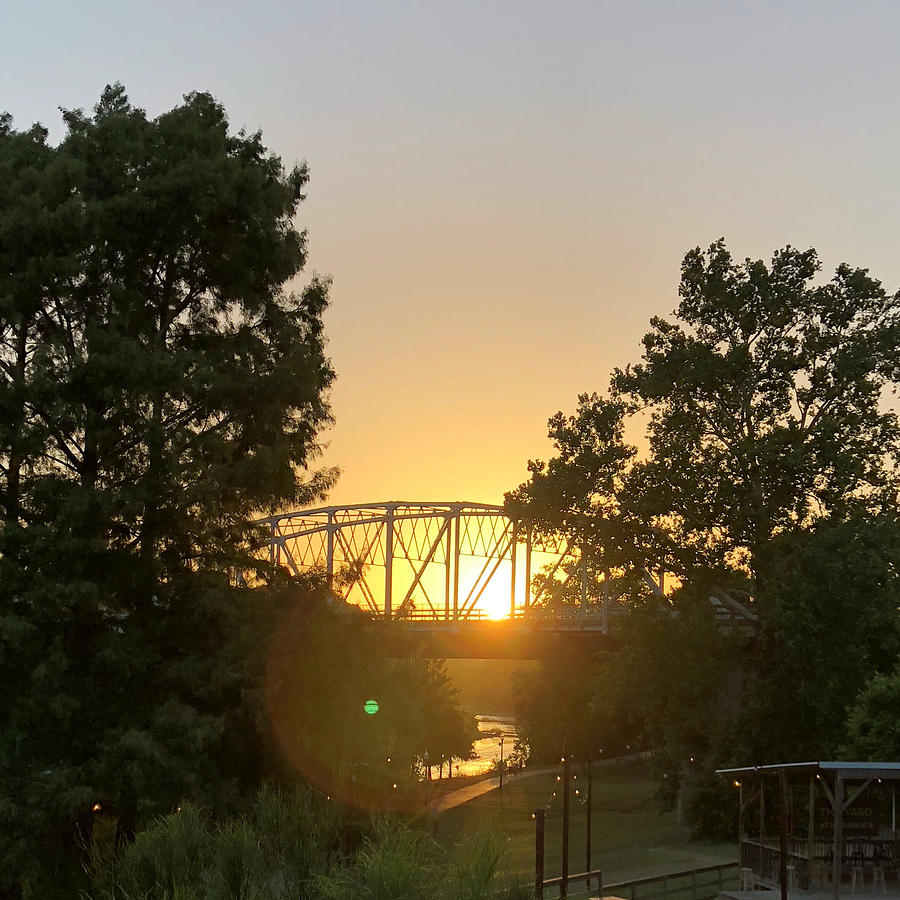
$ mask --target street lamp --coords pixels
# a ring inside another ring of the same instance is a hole
[[[429,763],[429,751],[426,749],[423,754],[423,762],[425,770],[425,781],[431,780],[430,768]]]
[[[504,761],[503,755],[504,747],[504,735],[501,731],[500,738],[500,758],[499,765],[500,777],[499,786],[502,791],[503,785]]]

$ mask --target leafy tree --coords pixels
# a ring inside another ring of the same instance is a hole
[[[298,593],[292,612],[279,626],[269,656],[266,685],[266,702],[279,746],[293,768],[322,790],[355,806],[382,808],[392,796],[392,784],[409,785],[426,749],[435,762],[441,755],[467,757],[472,749],[473,730],[460,709],[441,664],[416,657],[408,637],[388,633],[357,608],[321,594]],[[367,700],[376,703],[367,710]]]
[[[891,672],[900,654],[900,622],[897,612],[900,595],[900,527],[893,517],[854,516],[844,519],[820,519],[808,531],[788,533],[776,537],[766,550],[765,568],[769,575],[759,612],[762,620],[755,653],[759,661],[741,724],[738,748],[744,759],[760,763],[828,757],[837,753],[846,736],[845,722],[850,708],[871,677]]]
[[[592,701],[593,682],[597,666],[588,662],[569,662],[565,664],[542,662],[539,668],[521,670],[514,675],[514,688],[516,692],[516,719],[521,741],[529,747],[531,757],[542,762],[551,762],[559,759],[562,753],[570,753],[582,759],[606,747],[594,721]]]
[[[841,264],[829,282],[818,282],[819,261],[814,250],[781,249],[770,260],[736,263],[722,241],[685,255],[674,319],[653,318],[640,363],[613,372],[610,397],[581,394],[575,416],[556,415],[549,424],[557,455],[548,462],[529,463],[530,480],[506,497],[511,513],[549,533],[574,535],[588,556],[608,561],[602,584],[625,586],[621,595],[647,607],[647,616],[634,614],[625,630],[631,641],[607,668],[668,771],[693,747],[709,763],[748,754],[756,761],[804,757],[835,746],[847,706],[872,672],[889,670],[898,652],[896,562],[898,419],[882,401],[900,375],[900,293],[891,295],[867,271]],[[711,592],[745,590],[759,622],[756,635],[740,653],[730,650],[704,608]],[[648,569],[673,573],[684,589],[649,603],[637,588]],[[624,443],[625,423],[634,416],[647,423],[648,452],[640,458]],[[632,728],[622,709],[605,704],[600,687],[595,696],[598,727]],[[706,802],[716,791],[707,788],[697,808],[710,824],[717,818]]]
[[[600,723],[618,723],[626,735],[631,733],[634,745],[654,750],[654,766],[660,779],[662,799],[668,806],[680,801],[684,787],[690,787],[696,772],[717,764],[739,711],[740,669],[734,665],[746,636],[721,630],[707,601],[707,591],[700,587],[682,587],[672,602],[677,612],[659,608],[634,611],[625,622],[625,648],[610,659],[598,674],[593,690]]]
[[[813,284],[820,265],[814,250],[799,251],[789,247],[775,253],[769,266],[759,260],[735,263],[721,239],[705,252],[693,250],[684,258],[675,323],[655,317],[644,340],[644,362],[613,373],[614,394],[635,409],[649,409],[649,454],[631,478],[632,501],[648,519],[665,521],[674,544],[680,548],[683,575],[699,564],[703,569],[744,566],[759,580],[759,557],[775,532],[804,527],[826,514],[841,515],[857,507],[875,511],[893,504],[896,488],[893,469],[900,434],[896,415],[879,404],[883,390],[896,382],[900,365],[900,294],[890,295],[866,271],[841,264],[828,284]]]
[[[869,680],[851,706],[846,724],[845,742],[841,750],[842,758],[851,760],[894,761],[900,760],[900,667],[890,672],[876,674]]]
[[[577,412],[569,417],[558,411],[549,421],[548,433],[557,454],[548,461],[532,460],[528,462],[529,480],[505,496],[505,506],[510,517],[533,528],[541,536],[559,539],[577,553],[579,569],[576,579],[574,568],[566,572],[563,583],[545,573],[537,573],[534,583],[551,599],[550,606],[576,605],[586,593],[589,603],[609,603],[622,597],[639,598],[647,591],[648,579],[644,559],[659,555],[648,546],[654,541],[653,532],[633,519],[627,501],[623,502],[625,484],[637,451],[623,440],[627,404],[594,394],[578,396]]]
[[[331,482],[333,472],[299,479],[317,452],[316,432],[330,420],[326,396],[333,375],[325,353],[321,316],[327,302],[327,281],[315,278],[296,296],[282,288],[306,263],[305,235],[292,225],[309,175],[304,165],[287,172],[256,134],[230,134],[226,114],[209,94],[189,94],[183,104],[153,120],[130,104],[121,86],[107,87],[90,117],[79,110],[64,113],[68,136],[51,148],[41,127],[18,133],[7,116],[0,123],[0,686],[0,776],[10,788],[0,811],[0,884],[14,897],[25,882],[44,897],[65,880],[75,831],[87,832],[96,801],[113,811],[126,838],[139,815],[170,809],[185,795],[225,803],[240,779],[230,760],[246,760],[246,748],[237,754],[251,712],[240,712],[252,639],[266,630],[257,615],[283,601],[263,598],[242,579],[267,576],[256,554],[263,537],[251,523],[256,512],[313,499]]]
[[[419,692],[422,719],[421,738],[423,760],[426,749],[432,765],[438,765],[442,776],[444,759],[447,763],[448,775],[452,776],[452,762],[453,758],[466,759],[471,758],[473,743],[478,733],[473,719],[466,714],[459,702],[459,692],[452,683],[443,660],[429,660],[425,669]]]

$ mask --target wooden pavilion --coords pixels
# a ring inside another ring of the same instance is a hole
[[[900,862],[897,843],[896,789],[900,776],[900,763],[823,761],[721,769],[716,773],[729,778],[740,792],[739,833],[742,889],[780,886],[783,899],[789,891],[828,891],[837,899],[844,884],[854,893],[866,889],[886,893],[886,881],[896,881]]]

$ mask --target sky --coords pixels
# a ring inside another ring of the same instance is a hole
[[[328,502],[475,500],[494,503],[527,477],[526,460],[549,455],[545,422],[556,410],[574,411],[578,392],[605,390],[611,369],[637,360],[650,316],[670,314],[677,302],[678,267],[685,251],[724,236],[735,257],[766,258],[783,245],[817,248],[827,272],[843,261],[868,268],[892,291],[900,287],[900,119],[898,112],[900,5],[895,2],[690,2],[391,2],[183,0],[0,1],[0,104],[22,128],[38,120],[62,137],[59,108],[92,107],[106,83],[121,81],[135,104],[154,116],[176,105],[188,90],[209,90],[224,104],[234,128],[261,129],[267,146],[289,165],[307,159],[312,181],[297,223],[309,232],[309,272],[329,273],[334,281],[326,324],[337,380],[331,397],[336,424],[322,437],[329,447],[317,463],[344,470]]]

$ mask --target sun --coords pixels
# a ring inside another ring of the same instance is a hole
[[[491,581],[485,588],[479,599],[476,607],[484,617],[494,620],[509,618],[510,614],[510,594],[509,585],[502,582]]]

